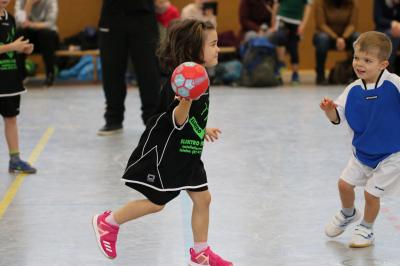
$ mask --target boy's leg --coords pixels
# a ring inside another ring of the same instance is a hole
[[[354,186],[353,186],[349,184],[345,181],[343,179],[339,179],[338,186],[339,191],[340,195],[341,202],[342,204],[342,208],[346,209],[353,208],[354,208],[355,194],[354,190]]]
[[[3,105],[2,114],[4,117],[4,122],[5,126],[4,128],[6,140],[8,147],[10,156],[9,169],[9,173],[22,173],[33,174],[38,171],[28,163],[20,159],[19,154],[19,142],[17,120],[17,116],[19,113],[20,99],[20,95],[2,99],[1,104]]]
[[[366,191],[364,192],[365,198],[365,203],[364,218],[360,224],[356,226],[351,239],[349,246],[355,248],[360,248],[367,247],[373,244],[374,241],[373,224],[379,212],[380,206],[380,198],[373,195]]]
[[[17,117],[15,116],[13,117],[4,117],[4,122],[5,126],[4,131],[5,129],[5,134],[6,140],[10,154],[17,152],[18,154],[19,150],[18,136]]]
[[[374,223],[375,220],[378,215],[380,208],[380,198],[373,195],[365,191],[364,193],[365,197],[365,201],[364,220],[368,223]]]

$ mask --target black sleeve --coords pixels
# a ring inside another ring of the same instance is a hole
[[[169,81],[171,79],[168,79],[164,85],[160,93],[159,102],[158,106],[156,110],[156,114],[162,113],[168,111],[176,106],[178,102],[175,98],[175,94],[173,91]]]
[[[331,121],[331,123],[335,125],[339,125],[341,123],[341,119],[339,113],[337,109],[336,110],[335,108],[338,119],[338,122]]]

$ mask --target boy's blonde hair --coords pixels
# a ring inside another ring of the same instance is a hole
[[[388,60],[392,52],[392,45],[391,41],[387,35],[383,33],[375,31],[369,31],[361,34],[353,44],[353,48],[355,49],[357,47],[360,51],[365,52],[371,52],[371,50],[377,50],[378,52],[378,58],[383,61]]]

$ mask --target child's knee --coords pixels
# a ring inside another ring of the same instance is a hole
[[[339,179],[338,184],[338,186],[339,190],[344,192],[353,190],[354,188],[354,186],[348,183],[342,179]]]
[[[379,204],[380,200],[380,198],[373,195],[366,191],[364,191],[364,195],[366,203],[367,204],[369,205],[374,204]]]
[[[10,124],[15,124],[17,120],[17,117],[15,116],[11,117],[4,117],[4,119],[5,123]]]
[[[203,191],[205,192],[200,192],[199,195],[195,196],[193,201],[195,205],[202,207],[209,207],[211,203],[211,195],[209,191]]]
[[[160,205],[152,203],[151,208],[151,212],[154,213],[162,211],[164,209],[165,205]]]

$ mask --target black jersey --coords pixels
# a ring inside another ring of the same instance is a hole
[[[0,54],[0,97],[4,97],[17,95],[26,92],[22,84],[22,81],[18,72],[18,68],[16,58],[16,51],[11,51],[6,53]],[[4,10],[4,16],[0,17],[0,45],[3,45],[11,43],[15,40],[15,36],[16,30],[14,17]]]
[[[174,123],[174,108],[178,105],[179,101],[174,99],[174,94],[168,81],[163,88],[161,94],[161,99],[157,114],[150,118],[145,130],[139,141],[137,148],[133,151],[122,179],[127,182],[128,187],[131,183],[143,185],[159,191],[174,191],[186,189],[195,189],[207,186],[207,178],[201,158],[203,147],[208,115],[209,99],[209,89],[198,100],[193,101],[189,112],[189,116],[185,124],[179,127]]]

